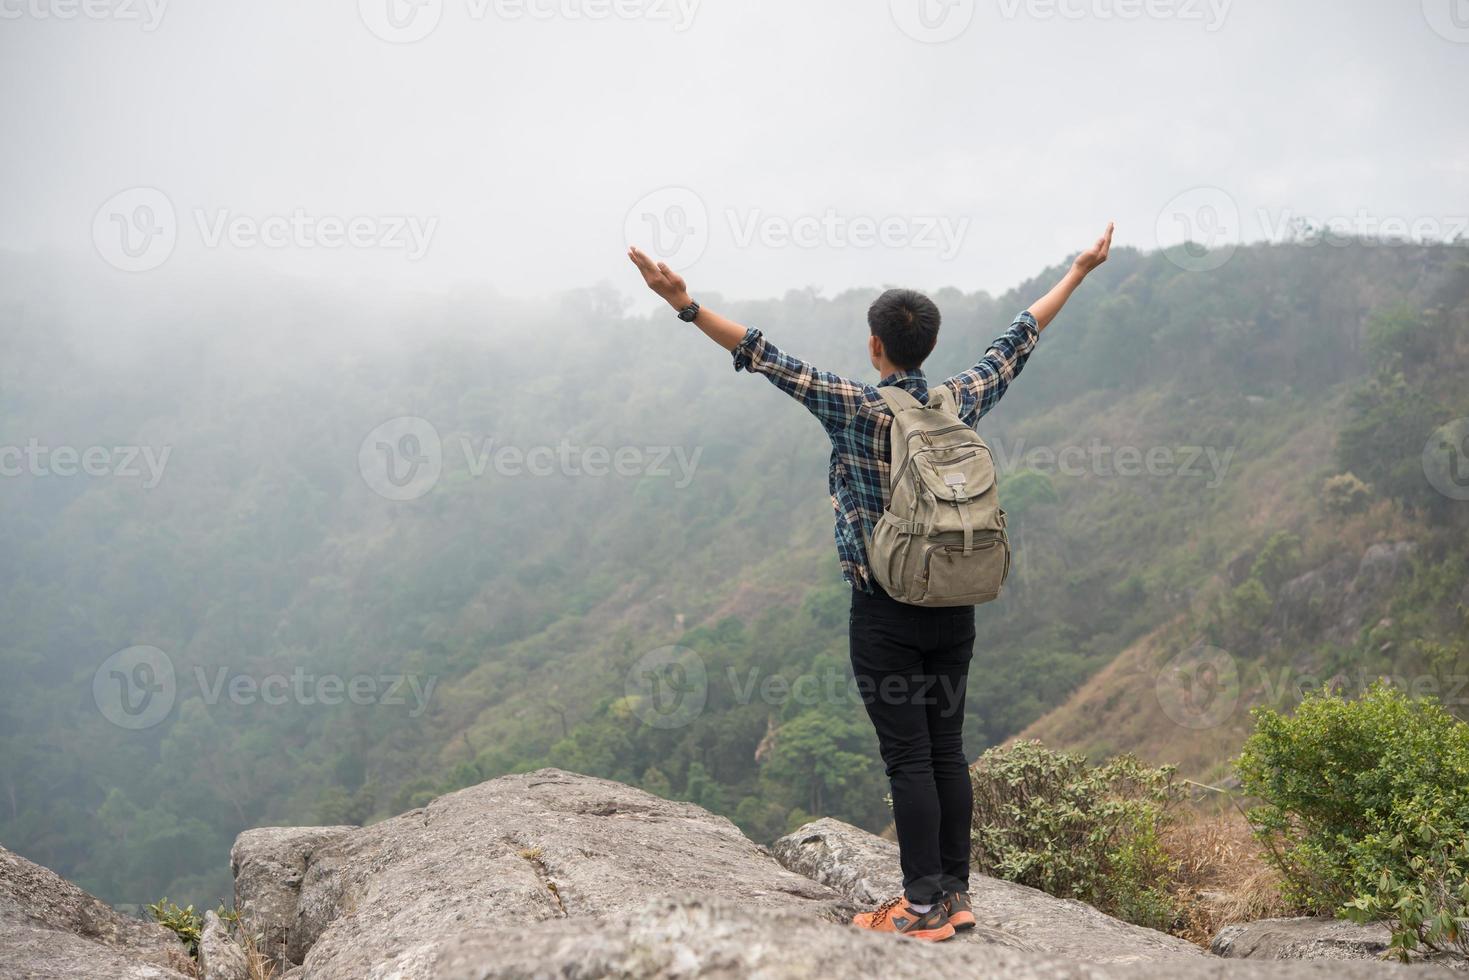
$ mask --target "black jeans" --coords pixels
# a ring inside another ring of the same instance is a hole
[[[975,637],[974,607],[928,608],[903,604],[879,591],[875,596],[854,589],[850,619],[850,656],[857,687],[875,728],[891,789],[905,894],[910,903],[937,903],[946,891],[968,891],[972,790],[962,739],[966,683]]]

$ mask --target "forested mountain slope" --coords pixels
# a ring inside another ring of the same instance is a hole
[[[633,318],[610,287],[570,293],[545,310],[470,291],[450,298],[334,295],[287,283],[88,282],[25,256],[0,257],[0,447],[107,447],[111,475],[66,475],[62,458],[0,477],[0,841],[114,902],[215,901],[229,892],[217,857],[246,826],[370,821],[491,776],[548,765],[621,780],[726,813],[761,840],[825,813],[877,829],[886,821],[885,786],[868,724],[845,687],[845,590],[835,569],[821,427],[761,379],[733,373],[727,356],[669,317]],[[1200,642],[1226,650],[1243,668],[1257,664],[1463,672],[1466,509],[1424,478],[1423,449],[1436,425],[1469,415],[1469,269],[1463,249],[1364,245],[1246,247],[1213,273],[1188,272],[1164,255],[1118,252],[1043,338],[1024,374],[981,430],[1000,460],[1018,561],[1005,597],[983,609],[969,706],[971,754],[1039,722],[1058,740],[1103,751],[1138,747],[1189,759],[1200,773],[1237,748],[1238,715],[1204,728],[1177,723],[1128,728],[1166,668],[1197,672]],[[866,377],[864,311],[875,290],[830,297],[802,291],[727,311],[830,370]],[[1417,543],[1357,629],[1280,619],[1283,585],[1380,542]],[[1050,269],[1006,296],[937,292],[946,325],[929,374],[960,371],[1058,274]],[[119,725],[105,660],[137,644],[163,652],[176,680],[166,714],[147,727]],[[407,415],[430,424],[440,473],[405,501],[378,453],[428,451],[380,424]],[[1147,648],[1130,681],[1109,683],[1103,668]],[[321,683],[360,681],[359,703]],[[1366,489],[1339,480],[1327,507],[1325,481],[1351,471]],[[137,448],[128,476],[114,448]],[[653,690],[638,682],[667,660]]]

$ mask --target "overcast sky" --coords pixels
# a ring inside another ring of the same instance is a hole
[[[830,292],[862,284],[1004,290],[1087,242],[1115,218],[1118,243],[1150,248],[1192,237],[1214,243],[1273,236],[1291,215],[1440,237],[1462,231],[1469,205],[1469,2],[1458,0],[590,0],[0,0],[0,184],[0,247],[73,253],[116,277],[252,274],[262,268],[310,278],[432,289],[472,281],[510,295],[609,282],[634,292],[622,252],[630,238],[683,266],[695,292],[754,298],[814,284]]]

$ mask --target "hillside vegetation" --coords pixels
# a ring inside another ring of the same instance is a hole
[[[616,779],[725,813],[761,841],[825,814],[880,830],[886,789],[869,724],[846,689],[845,589],[836,572],[820,425],[762,380],[733,373],[726,355],[667,317],[631,317],[614,289],[585,289],[533,310],[486,294],[373,301],[280,283],[167,288],[86,284],[13,254],[0,260],[0,446],[170,447],[162,477],[0,476],[0,792],[0,841],[113,902],[188,901],[207,907],[230,892],[220,856],[240,829],[267,824],[369,822],[499,774],[550,766]],[[1469,505],[1435,491],[1423,472],[1424,447],[1437,426],[1469,414],[1469,263],[1462,248],[1251,246],[1211,273],[1189,273],[1163,255],[1119,251],[1048,332],[1012,392],[980,429],[1000,460],[1018,563],[1004,598],[983,608],[968,708],[971,756],[1022,732],[1101,755],[1125,750],[1211,778],[1244,741],[1247,704],[1278,701],[1294,684],[1386,674],[1443,681],[1468,673]],[[792,351],[839,372],[865,377],[864,312],[876,290],[823,297],[807,289],[768,302],[721,305]],[[358,454],[377,425],[401,415],[427,419],[442,442],[442,474],[423,497],[397,502],[375,492]],[[178,680],[172,707],[160,723],[134,731],[110,722],[93,682],[109,655],[138,644],[164,651]],[[1056,275],[1050,269],[1004,296],[938,291],[946,322],[930,375],[959,371]],[[269,703],[249,686],[271,676],[372,678],[379,696],[328,705],[319,685]],[[514,475],[492,453],[565,446],[580,467]],[[632,451],[624,474],[587,475],[588,447]]]

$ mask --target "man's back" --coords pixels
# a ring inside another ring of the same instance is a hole
[[[777,348],[752,327],[733,351],[735,369],[764,374],[773,384],[802,403],[822,423],[832,443],[828,487],[836,517],[835,542],[844,578],[855,587],[870,592],[872,583],[865,539],[871,535],[884,509],[891,460],[890,433],[894,415],[878,390],[889,385],[900,387],[921,402],[928,402],[929,384],[921,368],[895,371],[873,386],[822,371]],[[971,368],[942,382],[961,421],[972,427],[998,403],[1035,348],[1039,331],[1033,315],[1024,311]]]

